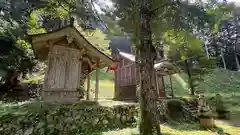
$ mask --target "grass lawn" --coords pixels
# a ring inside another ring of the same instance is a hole
[[[179,123],[177,124],[169,125],[165,124],[161,125],[161,130],[163,134],[164,135],[217,135],[216,132],[222,132],[227,133],[231,135],[240,135],[240,127],[233,127],[227,124],[218,124],[217,122],[218,128],[213,129],[211,130],[201,129],[199,125],[195,124],[183,123]],[[113,131],[111,131],[93,134],[88,134],[91,135],[138,135],[138,133],[136,129],[128,128],[126,129],[119,130]]]

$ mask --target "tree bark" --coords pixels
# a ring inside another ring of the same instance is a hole
[[[140,40],[139,53],[137,53],[139,60],[140,63],[136,64],[139,65],[140,78],[139,82],[140,102],[139,100],[140,106],[140,135],[160,135],[159,118],[159,114],[160,114],[157,110],[157,95],[156,82],[156,78],[154,66],[154,62],[156,58],[156,51],[152,43],[152,35],[150,23],[151,23],[151,17],[152,13],[150,12],[152,7],[152,0],[140,0]]]
[[[227,69],[226,66],[226,64],[224,56],[222,49],[221,47],[221,57],[225,71]]]
[[[234,46],[234,56],[236,64],[237,71],[240,71],[240,67],[238,57],[236,53],[236,48],[235,50],[236,46],[236,43]]]
[[[188,76],[188,80],[189,84],[188,82],[190,89],[190,94],[193,95],[194,95],[195,91],[194,89],[192,75],[190,70],[188,61],[186,60],[184,60],[186,68],[186,71]]]

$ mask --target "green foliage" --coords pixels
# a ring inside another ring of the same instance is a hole
[[[0,70],[5,71],[5,74],[2,76],[5,76],[8,71],[19,71],[23,73],[25,76],[25,73],[32,71],[34,64],[34,59],[32,51],[30,47],[30,44],[23,40],[19,39],[17,41],[13,41],[14,46],[18,46],[15,48],[11,48],[10,52],[6,55],[3,55],[0,59],[1,63],[0,66]],[[4,44],[4,46],[8,46],[8,44]]]
[[[77,90],[79,93],[79,99],[83,99],[85,95],[85,91],[86,91],[84,87],[82,86],[80,86]]]
[[[168,100],[167,103],[168,114],[167,115],[171,118],[176,120],[177,119],[181,118],[182,114],[183,116],[182,111],[182,107],[183,101],[181,100],[175,99],[171,99],[173,100]]]
[[[211,30],[212,30],[211,32],[215,33],[219,32],[219,26],[221,25],[222,21],[230,19],[232,16],[233,18],[232,14],[233,6],[235,5],[231,4],[221,3],[216,3],[216,8],[208,8],[206,11],[206,12],[210,17],[211,15],[211,21],[209,22]]]
[[[7,54],[2,57],[1,58],[0,70],[4,71],[6,73],[10,70],[17,70],[21,72],[23,72],[24,76],[27,72],[30,72],[35,64],[34,59],[33,52],[31,48],[31,45],[28,43],[27,34],[36,34],[41,33],[46,31],[41,27],[41,26],[38,21],[37,17],[38,11],[36,10],[32,10],[34,9],[34,5],[30,2],[29,3],[25,1],[17,1],[14,6],[12,5],[8,7],[8,4],[4,5],[6,9],[5,11],[4,9],[4,14],[0,16],[1,20],[0,22],[1,28],[0,35],[2,35],[6,37],[11,39],[14,46],[17,46],[14,48],[10,48],[10,53]],[[6,48],[11,45],[4,44],[3,47]]]
[[[104,22],[107,26],[108,30],[107,28],[107,36],[123,36],[124,33],[123,32],[120,27],[119,27],[117,22],[115,21],[117,20],[114,20],[110,17],[103,15],[101,17]]]
[[[35,10],[37,11],[34,11],[30,14],[28,22],[28,34],[30,35],[44,33],[47,31],[38,23],[38,21],[39,20],[37,14],[39,14],[39,11]]]
[[[230,111],[232,115],[231,114],[232,119],[236,119],[236,121],[239,121],[238,115],[240,111],[240,106],[239,102],[240,94],[239,88],[240,88],[239,82],[240,84],[239,72],[235,71],[231,71],[220,69],[216,69],[214,70],[210,70],[209,73],[204,76],[204,81],[199,82],[199,84],[195,89],[197,94],[199,94],[204,93],[210,100],[209,101],[209,105],[215,110],[216,105],[216,101],[214,97],[215,97],[217,93],[221,94],[225,107]],[[189,96],[185,88],[185,87],[182,86],[180,81],[174,76],[172,77],[174,93],[178,97],[184,97]],[[184,72],[179,76],[185,81],[187,81],[187,76]],[[168,78],[165,79],[165,84],[168,85],[169,83]],[[166,88],[166,91],[170,91],[169,88]]]
[[[180,58],[180,57],[184,57],[186,58],[194,56],[200,56],[204,54],[204,51],[202,47],[203,42],[200,39],[193,35],[189,33],[187,32],[189,31],[177,31],[171,30],[166,32],[165,32],[163,36],[164,41],[168,44],[168,58],[169,58],[176,61],[181,59]]]
[[[214,58],[210,58],[204,57],[204,50],[202,46],[202,41],[194,35],[190,34],[186,31],[173,31],[173,30],[165,33],[163,37],[164,37],[165,43],[166,41],[169,45],[168,52],[168,58],[172,59],[173,61],[177,61],[177,64],[181,67],[184,72],[188,74],[188,83],[190,87],[191,91],[191,93],[195,93],[194,92],[195,87],[197,87],[200,81],[203,81],[203,77],[208,73],[209,69],[212,69],[216,67],[216,62]]]
[[[108,49],[110,41],[107,39],[107,35],[102,32],[98,27],[97,29],[93,30],[88,30],[82,31],[81,29],[81,33],[87,40],[101,51],[110,56],[111,53],[109,49]]]
[[[137,114],[136,105],[116,106],[108,106],[110,107],[99,106],[97,102],[89,104],[84,102],[77,104],[71,105],[49,104],[41,103],[38,102],[34,103],[29,103],[21,105],[1,106],[0,125],[4,128],[0,128],[0,134],[7,134],[11,135],[20,133],[21,134],[35,134],[42,135],[46,134],[51,135],[70,135],[68,134],[74,135],[78,134],[83,135],[93,132],[99,131],[103,131],[111,129],[118,128],[131,127],[135,122],[134,116]]]
[[[40,10],[41,17],[46,18],[47,20],[51,19],[60,18],[65,18],[70,14],[68,13],[72,11],[71,6],[73,7],[75,1],[73,0],[63,1],[65,0],[48,0],[48,3],[42,8]]]

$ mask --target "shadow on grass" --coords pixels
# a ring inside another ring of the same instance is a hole
[[[163,133],[160,135],[172,135],[174,134],[168,133]],[[131,135],[139,135],[141,134],[131,133]]]
[[[232,135],[228,133],[223,130],[223,129],[219,127],[215,127],[213,128],[209,128],[207,129],[213,132],[218,133],[220,135]]]
[[[164,124],[166,124],[166,125],[173,129],[179,130],[182,131],[193,131],[202,130],[206,130],[205,128],[200,125],[200,123],[194,122],[180,122],[172,121]]]
[[[78,134],[79,135],[103,135],[103,133],[101,132],[92,132],[94,133],[90,133]]]

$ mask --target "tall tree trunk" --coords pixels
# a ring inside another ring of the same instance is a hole
[[[226,64],[224,56],[222,49],[221,47],[221,58],[223,63],[224,69],[228,69],[226,67]]]
[[[234,46],[234,56],[236,64],[237,72],[238,70],[239,72],[240,68],[238,57],[236,53],[236,43]]]
[[[157,97],[156,80],[154,65],[154,61],[156,58],[156,51],[152,43],[152,35],[150,23],[151,21],[151,16],[152,0],[140,0],[140,40],[139,53],[137,53],[139,60],[139,64],[140,78],[139,82],[140,94],[140,115],[141,113],[140,119],[141,117],[140,124],[140,135],[159,135],[160,133],[159,120],[159,113],[157,107]]]
[[[208,44],[206,43],[204,43],[205,51],[207,57],[209,60],[209,55]],[[207,40],[208,40],[208,39],[207,38]]]
[[[236,53],[236,47],[238,43],[238,39],[239,29],[237,26],[238,26],[237,22],[238,23],[236,19],[234,19],[235,27],[237,27],[237,33],[236,31],[237,37],[236,35],[235,43],[233,47],[234,51],[234,56],[236,64],[237,71],[239,71],[240,70],[240,66],[237,54]]]
[[[188,61],[186,60],[184,60],[185,65],[187,74],[188,76],[188,82],[190,89],[190,94],[193,95],[194,95],[195,92],[193,84],[193,80],[192,75],[190,70]]]

